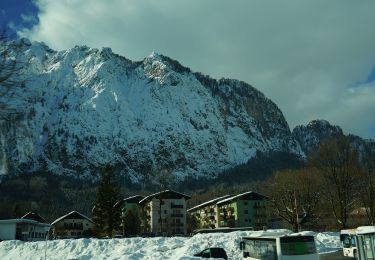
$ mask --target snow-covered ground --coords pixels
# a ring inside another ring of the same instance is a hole
[[[198,234],[192,237],[166,237],[144,238],[102,239],[98,239],[56,240],[47,242],[47,259],[79,259],[83,260],[94,259],[178,259],[199,259],[192,256],[197,253],[208,247],[223,247],[227,252],[229,259],[242,259],[239,243],[242,236],[247,236],[252,233],[260,234],[263,232],[239,231],[238,232],[209,234]],[[24,260],[29,259],[44,259],[45,255],[46,242],[4,241],[0,243],[0,259],[4,260],[9,259],[16,260],[20,259]],[[316,236],[317,246],[319,253],[324,253],[337,250],[340,247],[339,234],[331,232],[324,233],[302,232],[305,234],[312,234]],[[279,230],[281,233],[286,231]]]

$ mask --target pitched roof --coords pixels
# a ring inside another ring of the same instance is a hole
[[[220,201],[229,197],[231,197],[231,195],[224,195],[226,196],[219,197],[203,203],[195,206],[187,210],[187,212],[189,212],[200,208],[214,204],[216,204],[216,202]]]
[[[150,200],[155,197],[166,199],[179,199],[181,198],[190,199],[191,197],[187,195],[171,190],[163,190],[165,191],[158,192],[145,197],[145,198],[138,202],[141,204]]]
[[[40,226],[50,227],[51,225],[47,223],[41,223],[37,221],[29,219],[3,219],[5,220],[0,220],[0,224],[18,223],[24,223],[31,224],[35,225]]]
[[[34,212],[31,212],[31,211],[25,214],[25,215],[20,218],[23,219],[27,219],[34,220],[41,223],[46,223],[46,220],[38,214]]]
[[[116,207],[121,204],[125,202],[130,203],[139,203],[139,201],[140,201],[145,197],[140,195],[136,195],[134,196],[133,196],[120,200],[119,201],[115,203],[114,207]]]
[[[91,219],[84,215],[76,211],[73,211],[57,219],[53,222],[50,224],[53,225],[60,221],[64,219],[85,219],[93,223],[94,223]]]
[[[217,202],[217,204],[221,204],[229,202],[235,200],[239,199],[244,200],[263,200],[268,198],[258,193],[251,191],[249,191],[247,192],[230,197]]]

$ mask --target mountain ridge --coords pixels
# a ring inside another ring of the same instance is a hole
[[[290,129],[280,109],[261,92],[245,82],[231,79],[214,79],[185,67],[175,60],[154,52],[141,61],[133,61],[112,52],[110,48],[97,49],[84,46],[76,46],[68,50],[54,51],[44,44],[21,39],[10,43],[6,50],[8,56],[3,62],[16,61],[20,69],[14,80],[24,83],[13,88],[0,98],[0,103],[5,107],[0,126],[0,169],[3,174],[29,172],[45,170],[58,174],[95,179],[99,170],[104,164],[112,164],[117,173],[128,176],[131,181],[138,182],[154,178],[161,172],[173,175],[178,181],[188,177],[216,177],[218,173],[246,162],[255,156],[257,152],[277,151],[291,153],[304,158],[308,150]]]

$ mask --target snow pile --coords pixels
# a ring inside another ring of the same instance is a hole
[[[92,239],[62,240],[48,241],[47,259],[79,259],[83,260],[94,259],[180,259],[198,259],[192,256],[208,247],[223,247],[227,252],[229,259],[242,259],[242,255],[239,246],[241,237],[256,233],[260,235],[263,231],[237,231],[239,232],[226,233],[198,234],[192,237],[165,237],[145,238],[103,239]],[[44,259],[46,242],[38,242],[4,241],[0,243],[0,259],[4,260],[9,259]],[[335,251],[340,245],[338,233],[329,232],[327,233],[308,233],[316,235],[317,245],[319,253],[325,253],[329,251]],[[274,231],[284,233],[285,230]]]

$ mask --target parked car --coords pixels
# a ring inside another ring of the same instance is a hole
[[[195,256],[205,258],[221,258],[227,260],[228,258],[228,257],[225,250],[222,248],[207,248],[201,252],[194,255]]]

